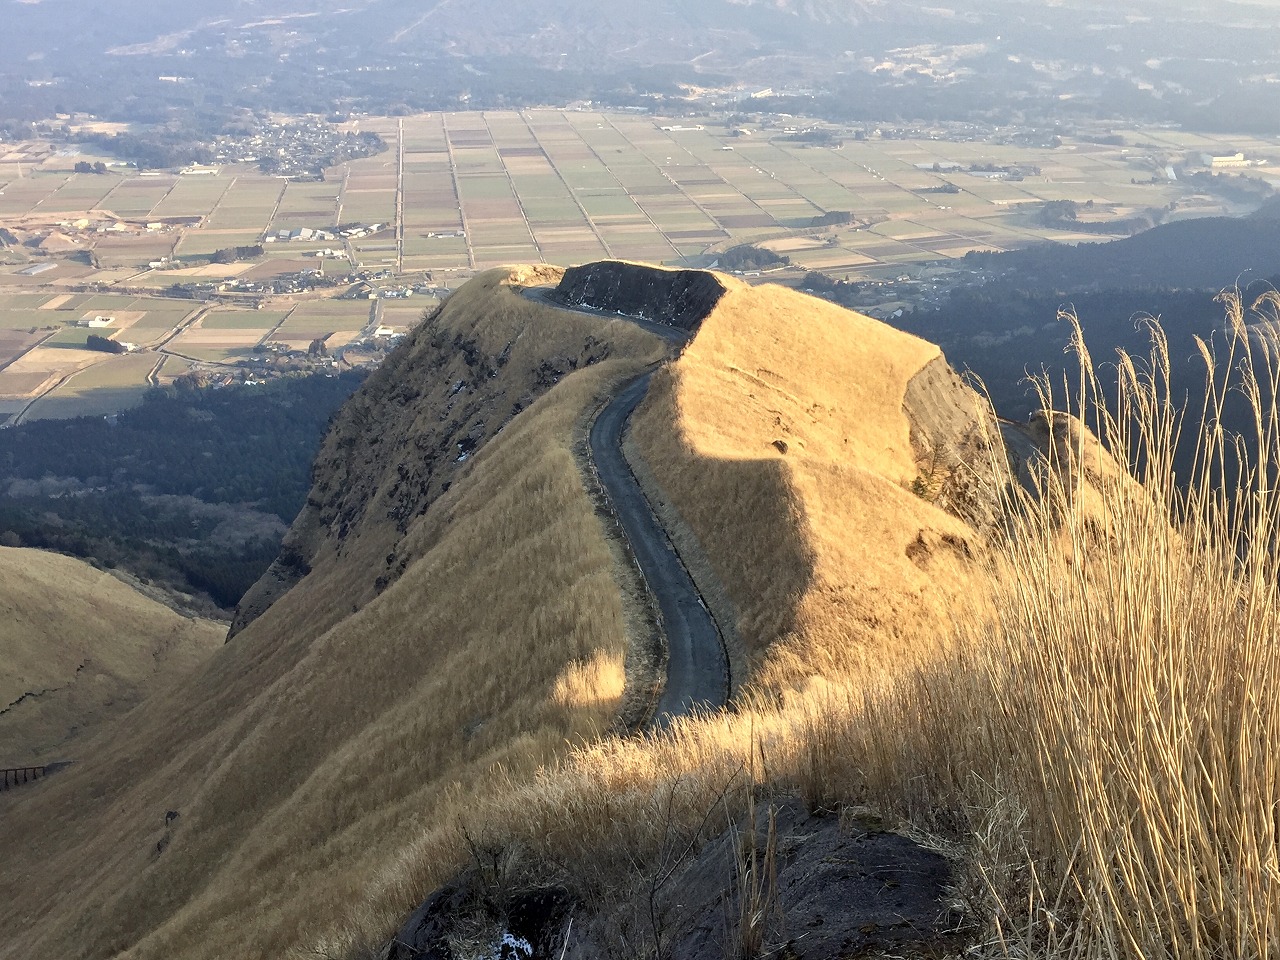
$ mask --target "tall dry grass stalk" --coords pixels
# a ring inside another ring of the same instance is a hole
[[[1083,957],[1265,958],[1280,952],[1280,761],[1280,646],[1279,564],[1275,536],[1280,513],[1276,327],[1265,320],[1280,302],[1273,294],[1253,306],[1259,323],[1247,326],[1239,297],[1226,297],[1228,343],[1223,356],[1202,343],[1210,384],[1204,409],[1186,419],[1171,396],[1167,342],[1154,324],[1150,358],[1120,357],[1105,387],[1070,316],[1083,372],[1072,397],[1063,398],[1047,380],[1038,383],[1044,410],[1070,401],[1081,418],[1097,425],[1098,440],[1065,413],[1046,416],[1047,455],[1026,471],[1027,486],[1011,485],[1006,545],[997,561],[994,611],[965,618],[956,654],[867,702],[864,768],[878,795],[892,803],[950,812],[966,825],[992,913],[991,944],[998,954]],[[1231,435],[1221,416],[1231,402],[1249,412],[1253,437]],[[1194,467],[1179,479],[1174,458],[1184,426],[1193,433]]]

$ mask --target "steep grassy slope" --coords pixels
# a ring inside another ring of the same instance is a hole
[[[103,723],[133,707],[149,689],[191,671],[223,644],[225,627],[214,622],[189,619],[146,597],[114,577],[72,558],[30,549],[0,548],[0,766],[82,759],[79,741]]]
[[[371,956],[417,903],[465,868],[457,912],[481,951],[515,904],[573,904],[572,938],[552,929],[563,957],[760,956],[814,944],[770,906],[770,861],[803,875],[798,835],[765,835],[748,844],[723,829],[783,793],[830,812],[828,833],[868,824],[864,803],[956,844],[955,925],[981,956],[1272,957],[1280,905],[1275,837],[1279,602],[1274,549],[1280,434],[1269,432],[1237,496],[1203,484],[1188,501],[1173,482],[1168,355],[1117,366],[1137,434],[1108,425],[1101,445],[1062,416],[1025,432],[1023,452],[1048,451],[1037,499],[988,462],[975,402],[929,344],[796,294],[731,282],[680,358],[657,376],[627,444],[732,642],[740,698],[733,712],[688,720],[655,737],[591,739],[618,706],[630,620],[617,585],[628,576],[582,478],[581,440],[587,414],[616,384],[662,353],[653,339],[628,324],[528,305],[494,272],[467,288],[365,387],[334,426],[287,557],[204,671],[152,697],[98,736],[75,769],[0,798],[0,834],[9,858],[0,880],[0,956]],[[1273,382],[1269,356],[1237,365],[1250,343],[1237,305],[1232,324],[1243,342],[1227,361],[1262,421],[1280,418],[1257,384]],[[1140,488],[1107,450],[1146,450]],[[1206,422],[1208,459],[1231,441]],[[700,848],[725,850],[708,871],[698,868]]]
[[[136,957],[268,956],[306,942],[349,907],[425,824],[450,822],[485,792],[495,766],[523,776],[609,723],[621,692],[627,621],[613,572],[620,559],[607,539],[577,458],[584,417],[615,382],[663,355],[660,342],[628,324],[537,307],[516,296],[501,273],[490,273],[463,290],[362,388],[335,423],[318,463],[312,502],[294,527],[288,583],[264,583],[252,616],[200,673],[153,697],[96,740],[82,765],[1,801],[0,836],[9,860],[0,876],[0,956],[110,956],[127,949]]]
[[[372,892],[367,911],[385,933],[478,845],[503,869],[472,876],[502,911],[504,891],[543,887],[568,891],[577,902],[569,955],[588,957],[662,955],[680,941],[696,912],[695,898],[720,892],[684,886],[693,851],[744,808],[749,780],[803,793],[814,802],[846,798],[826,793],[828,745],[809,725],[830,720],[824,690],[848,692],[855,700],[890,673],[937,657],[946,649],[952,615],[966,595],[981,599],[988,585],[977,559],[986,549],[978,531],[939,506],[944,500],[969,517],[991,512],[974,395],[946,370],[937,348],[848,311],[775,287],[752,288],[724,276],[725,292],[677,361],[658,373],[633,422],[629,452],[722,625],[730,627],[739,708],[733,715],[681,724],[667,737],[601,743],[528,780],[511,777],[506,788],[478,799],[461,835],[457,824],[431,824],[392,875],[396,880]],[[680,896],[661,898],[659,922],[652,898],[659,885]],[[964,453],[980,468],[969,473],[957,462]]]
[[[731,290],[639,414],[634,445],[671,497],[665,511],[702,537],[701,578],[722,588],[717,604],[736,624],[747,680],[736,712],[683,723],[662,737],[592,744],[536,778],[478,798],[464,835],[455,825],[433,825],[398,870],[402,879],[429,880],[473,849],[485,855],[461,881],[491,917],[490,940],[536,895],[570,900],[573,923],[552,920],[550,956],[581,957],[848,956],[856,937],[829,950],[773,898],[786,873],[803,872],[802,836],[751,809],[793,793],[851,834],[874,833],[878,823],[906,823],[952,851],[952,955],[1103,958],[1274,957],[1280,904],[1274,810],[1280,802],[1280,715],[1272,692],[1280,681],[1280,564],[1273,538],[1280,502],[1273,480],[1280,458],[1275,357],[1246,326],[1240,303],[1227,301],[1233,341],[1217,368],[1210,415],[1195,423],[1207,468],[1187,491],[1171,468],[1180,419],[1167,379],[1171,358],[1158,336],[1151,357],[1110,365],[1123,399],[1110,414],[1088,407],[1102,388],[1087,378],[1072,405],[1103,425],[1101,441],[1057,414],[1023,432],[1031,490],[999,468],[1001,536],[982,541],[926,500],[945,500],[980,518],[984,477],[957,469],[951,454],[975,445],[935,401],[964,393],[939,372],[933,349],[846,314],[809,312],[793,297]],[[1211,416],[1226,395],[1240,392],[1266,429],[1232,488],[1212,464],[1241,451]],[[810,864],[816,884],[860,874],[885,879],[885,862],[856,856]],[[721,846],[738,854],[713,863],[695,852]],[[371,899],[376,912],[391,901],[384,886]],[[734,821],[756,824],[738,836],[723,829]],[[1045,392],[1049,410],[1065,401]]]
[[[687,724],[665,740],[608,741],[567,758],[567,746],[605,727],[619,704],[630,621],[619,586],[629,575],[583,480],[580,445],[586,416],[617,382],[662,355],[662,344],[627,322],[553,310],[525,302],[497,271],[469,284],[360,390],[335,423],[317,462],[315,485],[279,563],[244,602],[233,639],[200,674],[155,697],[96,740],[91,760],[7,803],[0,829],[16,859],[0,878],[0,955],[266,956],[314,944],[336,925],[374,943],[425,895],[477,855],[495,876],[562,884],[598,912],[583,918],[579,956],[606,955],[620,924],[640,914],[651,867],[676,838],[714,827],[743,803],[726,785],[748,776],[798,783],[813,743],[801,733],[818,689],[857,689],[906,660],[923,662],[943,648],[949,612],[962,594],[983,592],[968,558],[981,550],[976,531],[932,501],[974,505],[956,456],[974,445],[973,398],[940,365],[938,349],[864,318],[796,294],[731,281],[680,360],[657,376],[628,446],[730,638],[745,708],[735,717]],[[528,271],[520,279],[554,281],[557,271]]]
[[[721,621],[736,625],[737,651],[749,684],[778,689],[809,677],[883,666],[933,649],[957,596],[969,590],[968,560],[976,549],[974,529],[932,504],[962,453],[982,473],[985,458],[973,449],[979,398],[948,373],[937,348],[868,318],[780,288],[736,285],[706,320],[681,359],[658,375],[634,422],[634,449],[668,499],[670,519],[702,547],[704,579],[720,586]],[[933,390],[908,390],[925,380],[936,380]]]
[[[495,270],[468,284],[450,300],[448,311],[424,324],[407,346],[388,359],[368,385],[351,398],[316,458],[314,484],[304,508],[285,539],[279,560],[243,600],[232,630],[234,636],[310,570],[336,565],[344,570],[343,589],[312,601],[332,605],[323,616],[328,624],[368,602],[404,571],[410,558],[423,551],[422,528],[410,533],[428,507],[470,468],[469,459],[527,406],[570,373],[620,353],[634,356],[654,342],[624,322],[605,322],[535,310],[505,287],[506,274]],[[525,282],[559,278],[558,270],[530,268],[519,275]]]

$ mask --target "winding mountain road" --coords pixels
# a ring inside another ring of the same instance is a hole
[[[674,718],[720,708],[727,703],[730,685],[727,657],[719,629],[632,470],[622,450],[622,437],[630,417],[647,392],[653,369],[624,383],[596,417],[589,434],[589,453],[636,562],[659,609],[668,655],[666,682],[655,709],[652,725],[661,729]],[[546,296],[546,291],[530,288],[524,292],[532,299],[558,309],[571,309],[597,316],[629,320],[672,343],[684,343],[690,334],[678,328],[646,320],[593,310],[567,307]]]
[[[653,371],[627,382],[597,417],[591,429],[589,447],[598,474],[612,504],[632,552],[659,607],[668,650],[667,679],[655,711],[654,724],[662,728],[671,718],[723,707],[727,701],[729,680],[724,648],[718,628],[626,460],[621,447],[622,434],[631,415],[646,394]]]

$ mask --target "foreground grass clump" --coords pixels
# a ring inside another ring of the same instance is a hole
[[[1214,384],[1198,423],[1197,460],[1185,489],[1176,482],[1173,454],[1179,425],[1167,395],[1168,359],[1158,338],[1148,372],[1121,358],[1118,409],[1101,417],[1107,448],[1136,456],[1142,495],[1120,483],[1101,484],[1103,533],[1097,534],[1077,503],[1063,511],[1066,546],[1059,553],[1050,547],[1049,511],[1066,499],[1064,490],[1049,489],[1025,521],[1038,536],[1014,538],[1017,592],[1002,609],[995,636],[1008,651],[1005,671],[994,675],[1013,695],[1021,679],[1043,786],[1024,771],[1029,810],[1053,824],[1054,836],[1040,839],[1056,856],[1075,855],[1074,869],[1060,871],[1083,921],[1070,934],[1087,952],[1143,956],[1266,956],[1280,947],[1280,874],[1277,870],[1277,811],[1280,807],[1280,716],[1275,697],[1280,685],[1280,560],[1274,538],[1280,507],[1275,481],[1280,459],[1274,328],[1263,323],[1260,338],[1250,338],[1238,300],[1228,302],[1232,347],[1216,371],[1206,347]],[[1239,391],[1253,416],[1253,440],[1228,436],[1220,422],[1229,391]],[[1017,640],[1020,632],[1035,639],[1029,650]]]
[[[1097,425],[1101,443],[1063,414],[1045,418],[1048,456],[1011,498],[1007,542],[999,553],[993,610],[962,622],[957,650],[945,662],[899,681],[868,710],[861,744],[877,796],[925,820],[958,817],[986,900],[991,948],[1001,954],[1095,957],[1267,957],[1280,949],[1280,874],[1277,848],[1280,801],[1280,716],[1275,697],[1280,685],[1280,564],[1274,537],[1280,510],[1275,326],[1265,320],[1247,329],[1239,300],[1227,299],[1229,346],[1221,359],[1203,345],[1211,385],[1205,409],[1185,417],[1170,397],[1168,355],[1157,327],[1149,362],[1121,356],[1105,391],[1075,330],[1084,374],[1075,394],[1076,411]],[[1232,436],[1221,427],[1224,408],[1233,403],[1252,414],[1252,438]],[[1184,425],[1195,445],[1194,464],[1179,477],[1174,458]],[[1060,398],[1044,383],[1041,398],[1047,410]],[[905,782],[922,785],[914,795],[902,793]],[[1275,297],[1254,307],[1275,310]],[[891,744],[885,731],[902,731]]]

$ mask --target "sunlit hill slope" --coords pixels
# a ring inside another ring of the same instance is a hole
[[[1026,658],[1001,659],[1024,631],[1000,599],[1021,580],[1001,544],[1010,523],[1010,475],[979,398],[949,370],[937,347],[794,291],[716,277],[722,291],[682,349],[609,312],[563,311],[522,296],[521,286],[556,284],[560,270],[528,268],[482,274],[424,322],[339,414],[316,462],[314,487],[273,568],[244,600],[229,642],[80,746],[73,768],[0,797],[0,837],[10,861],[0,876],[0,956],[200,957],[377,954],[420,902],[446,883],[460,893],[457,935],[479,949],[529,891],[571,905],[572,935],[557,927],[565,956],[746,955],[744,944],[787,943],[784,919],[744,909],[748,867],[722,871],[712,890],[695,857],[755,804],[790,795],[813,811],[876,804],[889,823],[915,822],[956,842],[957,930],[978,931],[997,913],[962,864],[984,862],[967,816],[1011,810],[986,836],[1022,838],[1017,811],[1043,802],[1009,757],[1033,757],[1045,734],[1026,690],[1040,677]],[[623,736],[652,691],[652,614],[587,463],[586,433],[593,414],[630,376],[661,362],[624,444],[633,467],[725,634],[736,702],[726,715],[686,720],[661,736]],[[1146,502],[1120,481],[1099,447],[1054,419],[1024,433],[1022,453],[1085,477],[1071,495],[1095,514]],[[605,263],[583,288],[644,293],[661,305],[669,273]],[[1082,532],[1078,557],[1050,536],[1040,568],[1105,555],[1106,538]],[[1047,826],[1026,845],[1062,864]],[[1041,806],[1037,823],[1078,823]],[[700,902],[714,903],[715,929],[707,927]],[[1071,514],[1059,503],[1045,529]],[[1039,533],[1013,539],[1030,552]]]
[[[621,692],[626,635],[612,552],[575,458],[581,420],[616,379],[663,355],[662,343],[626,323],[551,312],[516,297],[502,274],[488,274],[461,292],[358,395],[335,424],[317,465],[317,495],[294,529],[291,557],[310,571],[209,659],[204,669],[148,701],[80,751],[77,765],[28,789],[0,796],[5,843],[14,858],[0,876],[0,956],[110,956],[130,947],[142,955],[262,955],[301,943],[346,909],[424,823],[433,821],[498,763],[525,771],[610,723]]]
[[[81,755],[81,742],[104,722],[128,710],[144,696],[145,692],[197,667],[223,643],[225,626],[184,617],[149,599],[111,575],[72,558],[32,550],[0,547],[0,766],[41,765]]]

